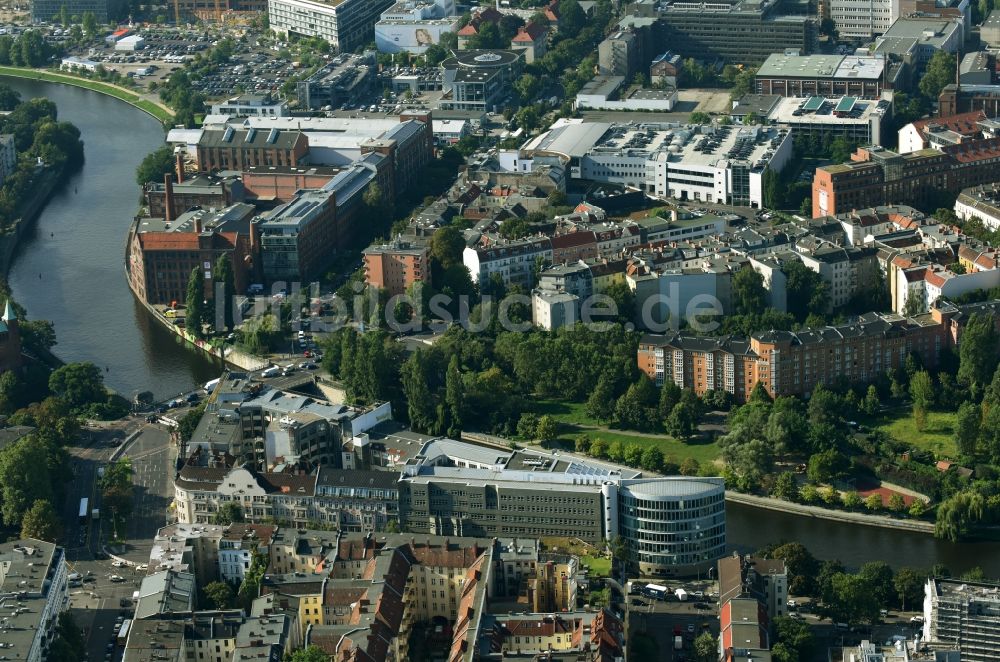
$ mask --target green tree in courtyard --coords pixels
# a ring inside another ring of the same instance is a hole
[[[185,323],[187,330],[197,338],[203,337],[203,323],[205,315],[204,277],[200,267],[195,267],[192,271],[188,281],[186,293]]]

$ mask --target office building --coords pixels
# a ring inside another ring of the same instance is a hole
[[[540,453],[521,451],[509,452],[446,439],[431,440],[403,468],[399,484],[401,523],[410,531],[440,535],[466,535],[506,537],[573,536],[592,543],[622,535],[632,568],[645,577],[683,576],[707,571],[726,550],[724,488],[722,479],[639,479],[636,472]]]
[[[430,46],[439,44],[443,34],[457,31],[459,22],[454,0],[423,0],[416,2],[397,2],[383,12],[374,27],[376,47],[380,52],[387,53],[409,52],[415,54],[423,54]]]
[[[236,18],[249,18],[268,10],[267,0],[173,0],[172,4],[174,23],[179,24],[186,21],[196,20],[210,22],[218,22]]]
[[[636,72],[641,71],[648,60],[643,47],[643,41],[640,35],[633,31],[623,30],[617,30],[600,42],[598,46],[598,73],[607,76],[619,76],[630,79],[634,76]]]
[[[284,117],[289,115],[287,104],[284,101],[273,99],[268,95],[240,94],[218,103],[213,103],[211,107],[211,114],[233,117]]]
[[[933,55],[939,51],[955,53],[962,49],[966,33],[962,17],[952,20],[938,17],[904,16],[895,20],[891,26],[876,42],[875,55],[882,53],[899,57],[909,55],[917,68],[923,68]]]
[[[996,659],[997,652],[1000,648],[1000,585],[995,583],[973,582],[940,578],[933,578],[926,581],[923,608],[923,626],[922,637],[925,642],[942,644],[947,647],[957,649],[963,662],[989,662]]]
[[[290,202],[301,190],[320,189],[345,169],[329,166],[301,166],[295,167],[253,166],[243,170],[239,181],[247,197],[263,208],[270,203],[280,204]]]
[[[166,176],[159,182],[147,182],[143,187],[143,195],[148,217],[174,220],[186,212],[198,210],[222,209],[245,200],[245,188],[239,177],[232,174],[222,177],[214,175],[196,175],[192,177],[186,177],[181,163],[180,180]]]
[[[58,21],[59,16],[64,7],[70,16],[82,16],[86,12],[92,12],[99,24],[107,24],[114,13],[117,17],[123,8],[119,3],[107,0],[33,0],[30,4],[32,23],[50,23]]]
[[[900,0],[829,0],[827,4],[829,17],[834,22],[838,34],[843,38],[865,40],[882,34],[887,31],[900,14]]]
[[[997,165],[1000,161],[1000,137],[965,141],[937,149],[925,149],[903,155],[880,147],[859,148],[848,163],[823,166],[816,169],[812,189],[813,217],[834,215],[852,210],[888,204],[903,203],[919,206],[926,203],[930,197],[944,192],[955,193],[966,187],[987,184],[996,180]]]
[[[439,107],[444,110],[467,110],[485,112],[497,112],[512,94],[512,85],[520,74],[523,64],[523,51],[499,50],[460,50],[441,63],[443,97]]]
[[[368,246],[363,252],[365,275],[365,282],[370,286],[385,290],[391,295],[399,295],[407,293],[412,285],[419,282],[431,285],[431,277],[428,244],[397,237],[385,244]]]
[[[392,0],[268,0],[268,15],[270,29],[284,37],[318,37],[327,41],[339,53],[353,51],[369,42],[376,22],[382,12],[394,4]]]
[[[376,65],[370,56],[344,53],[338,56],[302,80],[296,82],[296,95],[301,108],[313,110],[337,108],[361,103],[372,93],[376,78]]]
[[[773,105],[765,112],[756,117],[767,118],[771,123],[791,129],[794,136],[814,137],[821,141],[841,137],[854,144],[869,145],[881,145],[890,137],[884,133],[889,127],[892,116],[892,99],[872,100],[861,100],[854,97],[825,98],[821,96],[805,98],[768,96],[767,99],[773,99]]]
[[[718,58],[730,63],[752,65],[762,62],[772,53],[792,50],[803,53],[810,53],[816,48],[818,27],[814,9],[810,10],[808,4],[787,0],[737,0],[713,3],[695,2],[657,3],[652,15],[659,18],[653,29],[653,43],[666,45],[684,57],[694,57],[709,61]]]
[[[19,539],[0,544],[0,590],[10,602],[4,616],[4,626],[0,633],[0,644],[6,657],[29,662],[45,662],[49,644],[56,633],[59,614],[68,608],[67,577],[68,572],[64,549],[51,543],[34,539]]]
[[[758,69],[755,78],[756,94],[792,97],[820,97],[837,98],[846,96],[870,100],[880,100],[884,89],[891,89],[893,73],[885,70],[894,66],[882,58],[852,55],[802,55],[795,53],[772,52]]]
[[[700,395],[712,389],[727,391],[738,402],[745,402],[758,383],[773,397],[790,395],[807,396],[819,384],[831,385],[841,380],[851,383],[866,383],[902,367],[910,353],[915,353],[926,367],[936,366],[945,348],[953,348],[961,328],[973,313],[980,312],[996,317],[1000,311],[1000,303],[992,302],[957,306],[939,301],[929,312],[910,318],[897,314],[866,313],[853,323],[795,331],[771,331],[756,333],[747,338],[737,337],[705,338],[675,334],[671,336],[644,336],[637,349],[639,368],[659,385],[669,379],[682,388],[690,388]]]
[[[574,179],[623,185],[662,198],[763,207],[763,175],[769,169],[780,172],[791,157],[792,145],[788,130],[762,126],[722,127],[697,126],[668,123],[644,123],[640,126],[568,120],[559,120],[547,131],[521,146],[519,157],[528,168],[535,161],[558,159]]]

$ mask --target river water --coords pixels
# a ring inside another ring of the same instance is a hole
[[[158,326],[134,299],[124,277],[124,247],[129,224],[137,209],[140,192],[134,180],[135,168],[145,155],[163,144],[163,133],[156,119],[118,100],[80,88],[13,78],[1,78],[26,99],[44,95],[57,104],[60,119],[74,123],[80,129],[85,145],[85,164],[49,202],[42,211],[33,232],[23,240],[8,277],[15,297],[26,308],[31,318],[52,320],[57,336],[56,355],[69,362],[90,361],[104,369],[106,384],[125,396],[149,389],[160,399],[169,398],[217,376],[220,369],[200,353],[183,346],[172,334]]]
[[[66,361],[91,361],[106,369],[106,384],[127,396],[139,390],[151,390],[160,398],[171,397],[219,375],[219,365],[180,343],[172,334],[161,328],[135,300],[127,286],[123,270],[125,237],[140,198],[133,172],[143,156],[162,144],[163,134],[156,120],[129,105],[87,90],[50,83],[0,78],[27,98],[45,95],[57,104],[61,119],[73,122],[81,131],[85,145],[86,163],[42,211],[34,232],[24,240],[9,275],[15,296],[33,318],[52,320],[59,340],[54,352]],[[800,541],[821,558],[838,558],[853,568],[869,560],[884,560],[896,566],[928,567],[940,561],[956,573],[978,565],[990,576],[1000,577],[1000,543],[950,544],[924,535],[837,523],[730,504],[726,510],[730,545],[745,552],[775,541]]]

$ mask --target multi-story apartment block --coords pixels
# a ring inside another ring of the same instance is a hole
[[[506,240],[497,235],[483,235],[476,246],[467,246],[463,252],[463,262],[470,272],[473,282],[482,285],[489,284],[494,277],[499,278],[505,285],[514,284],[530,287],[534,284],[534,272],[538,261],[552,263],[552,247],[550,238],[537,236],[516,240]]]
[[[638,367],[659,385],[669,379],[682,388],[691,388],[700,395],[712,389],[728,391],[739,402],[745,402],[759,382],[772,397],[791,395],[808,395],[817,384],[830,384],[842,379],[850,383],[869,383],[878,375],[902,367],[910,353],[918,355],[925,366],[936,366],[943,350],[956,347],[963,326],[971,315],[978,312],[1000,319],[1000,301],[958,306],[940,302],[927,313],[909,319],[897,314],[866,313],[850,324],[810,329],[795,332],[771,331],[754,334],[748,338],[732,337],[709,338],[677,335],[669,336],[644,336],[638,347]]]
[[[209,128],[202,131],[197,143],[196,151],[197,167],[199,172],[208,173],[219,170],[241,170],[253,166],[297,166],[303,163],[309,149],[307,137],[301,131],[284,131],[277,129],[264,131],[252,128],[244,130],[227,126],[223,128]]]
[[[339,53],[352,51],[369,42],[376,22],[383,11],[393,5],[393,0],[268,0],[268,14],[270,29],[283,36],[318,37],[327,41]]]
[[[187,463],[174,481],[177,516],[180,523],[204,524],[212,522],[215,514],[223,504],[236,502],[247,521],[255,523],[277,521],[302,526],[315,521],[346,531],[383,531],[390,521],[396,520],[399,500],[396,473],[380,471],[347,471],[324,467],[310,475],[299,475],[280,473],[262,473],[241,467],[198,467]]]
[[[405,294],[414,283],[421,282],[431,285],[431,274],[429,260],[429,248],[426,243],[397,237],[388,243],[379,245],[373,244],[363,251],[365,270],[365,280],[368,285],[385,290],[391,295]]]
[[[68,573],[64,549],[51,543],[34,539],[19,539],[0,544],[0,591],[9,599],[17,602],[5,614],[4,626],[0,634],[0,644],[9,658],[35,662],[44,662],[47,658],[47,647],[55,635],[59,614],[68,607],[67,578]]]
[[[897,203],[922,205],[930,196],[943,192],[957,192],[966,187],[992,183],[996,178],[996,169],[1000,159],[1000,137],[966,141],[938,149],[926,149],[906,154],[901,154],[880,148],[859,148],[849,163],[817,167],[813,183],[813,217],[839,214],[850,210]]]
[[[123,659],[129,662],[136,660],[196,660],[200,662],[230,662],[248,660],[281,660],[291,649],[290,619],[283,615],[247,616],[241,609],[167,613],[134,621],[129,631]]]
[[[995,230],[1000,227],[1000,185],[995,184],[976,187],[971,187],[963,190],[957,198],[954,209],[957,216],[964,221],[973,218],[978,218],[988,227]]]
[[[940,578],[932,578],[926,583],[923,607],[923,626],[922,639],[927,642],[935,642],[960,651],[961,661],[986,662],[994,660],[1000,647],[1000,584],[964,581]]]
[[[779,559],[762,559],[751,556],[741,557],[735,554],[719,560],[718,567],[718,574],[720,585],[720,604],[737,597],[752,597],[763,605],[770,620],[788,615],[788,580],[785,562]]]

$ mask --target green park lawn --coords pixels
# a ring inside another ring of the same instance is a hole
[[[938,457],[955,458],[958,454],[953,437],[956,418],[956,412],[943,412],[933,411],[928,413],[925,429],[921,431],[917,429],[912,413],[908,410],[902,410],[885,417],[880,422],[878,426],[895,439],[901,442],[912,444],[914,447],[932,452]]]
[[[586,411],[586,404],[549,399],[539,399],[534,403],[533,410],[539,416],[549,415],[561,424],[591,426],[599,426],[599,422],[588,415]]]
[[[585,555],[580,558],[581,564],[589,567],[591,577],[610,577],[612,560],[605,557],[598,557]]]
[[[652,446],[658,447],[666,458],[680,463],[685,459],[690,457],[696,460],[701,464],[711,463],[719,457],[721,452],[718,444],[714,441],[709,442],[698,439],[686,443],[666,435],[643,436],[610,430],[597,429],[575,428],[564,425],[560,428],[558,440],[563,448],[572,449],[576,437],[584,433],[593,440],[600,439],[610,443],[620,441],[626,445],[634,443],[644,448]]]

